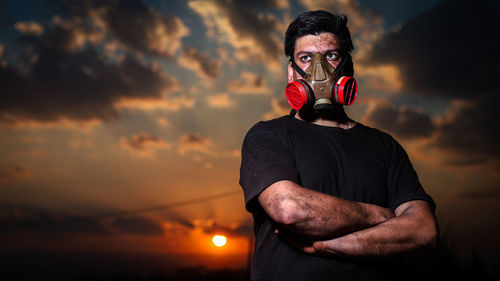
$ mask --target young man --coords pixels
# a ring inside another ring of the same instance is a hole
[[[352,78],[339,76],[353,76],[354,72],[350,53],[353,47],[347,25],[347,17],[323,11],[311,11],[302,14],[290,24],[285,36],[285,54],[289,56],[287,97],[293,108],[301,108],[295,114],[256,124],[247,134],[243,143],[240,183],[244,191],[247,210],[253,214],[256,239],[250,280],[385,280],[391,273],[388,257],[418,249],[433,246],[437,240],[437,225],[434,214],[435,203],[422,187],[405,151],[390,135],[351,120],[343,110],[343,105],[354,102],[357,87]],[[346,93],[336,93],[335,86],[341,81],[351,81]]]

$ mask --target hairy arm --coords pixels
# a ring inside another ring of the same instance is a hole
[[[435,246],[438,239],[438,229],[436,220],[430,204],[425,201],[415,200],[400,205],[395,211],[396,217],[375,226],[345,235],[331,240],[314,242],[311,247],[303,248],[304,251],[311,253],[328,254],[333,255],[355,257],[386,256],[423,248]]]
[[[290,181],[283,180],[275,183],[268,187],[259,195],[258,200],[260,204],[269,216],[282,227],[296,234],[314,239],[327,239],[367,228],[381,223],[394,216],[390,210],[373,204],[361,203],[343,199],[309,189],[304,188]]]

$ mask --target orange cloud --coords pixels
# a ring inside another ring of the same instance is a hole
[[[229,44],[235,48],[235,57],[242,62],[262,63],[270,69],[276,71],[282,70],[280,60],[282,55],[282,51],[280,39],[275,33],[279,28],[279,23],[275,16],[258,12],[259,6],[267,6],[267,8],[283,8],[287,6],[283,1],[272,2],[224,1],[215,0],[211,1],[204,1],[192,0],[187,3],[189,7],[201,16],[206,27],[208,36],[214,38],[220,43],[225,43]]]
[[[104,121],[116,119],[120,115],[115,104],[125,99],[138,100],[157,100],[159,104],[169,108],[177,108],[176,102],[161,101],[161,97],[167,92],[178,88],[178,83],[176,79],[168,76],[153,64],[146,65],[135,57],[128,55],[115,64],[105,62],[103,58],[91,51],[85,50],[70,54],[51,51],[52,46],[39,46],[39,59],[34,63],[33,68],[29,76],[24,75],[15,68],[8,67],[2,71],[3,77],[13,77],[2,81],[5,91],[0,107],[0,120],[6,123],[13,124],[24,121],[34,121],[40,123],[58,122],[65,119],[82,122],[95,119]],[[48,72],[51,78],[47,80]]]
[[[233,99],[231,99],[229,95],[225,93],[220,93],[222,94],[215,94],[217,95],[207,97],[207,102],[210,107],[217,108],[229,108],[233,107],[236,103]]]
[[[14,26],[14,28],[20,32],[27,34],[38,35],[39,35],[43,34],[44,30],[43,26],[40,24],[34,21],[29,21],[27,22],[17,22]]]
[[[4,182],[6,181],[10,182],[11,181],[16,181],[20,179],[24,178],[30,175],[31,174],[30,170],[29,170],[23,166],[19,165],[15,165],[15,166],[8,168],[0,169],[0,181]]]
[[[62,117],[56,120],[48,121],[43,121],[20,119],[15,117],[7,114],[0,114],[1,119],[3,118],[4,123],[0,123],[0,128],[5,127],[17,129],[28,129],[32,130],[43,129],[52,129],[71,130],[75,130],[88,132],[98,125],[102,124],[102,121],[94,118],[87,120],[73,120],[66,118]]]
[[[131,155],[142,157],[150,158],[154,158],[157,150],[162,149],[169,149],[172,145],[160,138],[160,137],[145,133],[140,133],[135,135],[130,139],[123,137],[119,140],[122,148],[127,150],[133,154]]]
[[[84,6],[79,8],[87,11],[92,22],[99,26],[106,34],[115,38],[119,41],[119,46],[123,48],[141,53],[146,53],[172,59],[176,52],[182,45],[181,39],[190,33],[189,28],[177,17],[166,17],[159,12],[140,1],[117,1],[115,2],[108,2],[102,5],[98,8]]]
[[[229,90],[235,93],[242,94],[268,94],[272,91],[267,87],[265,79],[261,76],[247,71],[241,71],[239,80],[233,81],[229,81],[226,85]]]
[[[94,44],[102,42],[106,35],[106,27],[97,24],[103,21],[93,21],[93,24],[89,26],[85,26],[81,18],[76,17],[64,19],[56,15],[53,18],[53,26],[51,30],[49,30],[51,34],[56,34],[61,38],[56,38],[57,48],[70,52],[76,52],[83,49],[87,42]]]
[[[190,133],[184,135],[180,137],[178,145],[178,151],[180,154],[184,154],[188,152],[196,152],[212,156],[215,156],[216,154],[214,150],[214,146],[211,140],[202,136],[201,134],[197,133]]]
[[[155,99],[123,99],[116,103],[115,107],[119,109],[127,108],[130,109],[152,110],[159,109],[164,109],[173,111],[177,111],[183,108],[192,108],[196,101],[192,98],[186,97],[180,96],[182,97],[164,98],[159,100]]]
[[[24,65],[15,62],[11,67],[0,61],[0,82],[3,90],[0,105],[0,122],[16,125],[27,123],[57,123],[64,119],[82,122],[96,119],[103,121],[115,120],[120,116],[119,105],[123,100],[147,100],[142,103],[124,101],[122,106],[133,105],[147,107],[155,101],[159,107],[175,110],[183,106],[191,106],[195,102],[182,99],[165,101],[160,98],[167,92],[178,89],[178,83],[176,79],[167,75],[156,64],[144,60],[144,54],[172,58],[182,45],[181,39],[189,34],[189,30],[179,18],[165,16],[141,1],[113,1],[99,4],[85,1],[68,2],[66,16],[54,16],[50,23],[42,25],[35,22],[19,22],[14,26],[20,33],[19,47],[13,49],[13,55],[21,58],[30,64]],[[3,46],[0,51],[3,57]]]
[[[157,119],[157,124],[161,125],[159,126],[167,127],[171,126],[171,123],[165,118],[160,117],[158,118]]]
[[[282,98],[283,99],[279,99],[273,98],[271,101],[271,111],[268,112],[264,114],[263,118],[268,120],[286,115],[291,111],[291,108],[288,103],[286,99]]]
[[[239,149],[234,149],[230,151],[226,151],[224,154],[224,156],[228,157],[232,157],[239,158],[241,155],[241,150]]]
[[[75,148],[73,149],[86,148],[91,149],[95,147],[95,144],[91,140],[79,138],[73,138],[69,143],[70,147]]]
[[[396,92],[402,89],[403,85],[403,82],[400,75],[399,69],[394,65],[366,66],[361,64],[355,68],[356,72],[356,77],[363,80],[363,87],[381,91]]]
[[[179,18],[175,17],[176,18],[166,19],[162,18],[157,20],[156,25],[152,30],[147,30],[146,36],[149,40],[148,49],[151,51],[167,57],[172,57],[175,53],[182,45],[181,39],[189,34],[189,30]],[[155,14],[159,16],[159,13]]]
[[[178,59],[179,65],[191,70],[199,76],[203,78],[215,78],[219,75],[220,62],[214,59],[211,59],[207,54],[201,53],[195,48],[185,48],[182,52]]]
[[[165,236],[170,239],[166,239],[165,243],[170,251],[180,253],[214,253],[215,248],[211,241],[214,234],[220,234],[228,237],[228,244],[223,248],[217,250],[226,254],[246,253],[248,248],[248,237],[253,236],[253,229],[250,222],[245,222],[242,224],[234,224],[227,226],[216,223],[214,219],[194,219],[192,220],[174,220],[166,221],[162,224],[165,231]]]

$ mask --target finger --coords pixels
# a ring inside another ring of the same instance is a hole
[[[332,242],[332,240],[327,240],[325,241],[317,241],[313,242],[312,246],[317,253],[324,254],[332,255],[338,254],[336,250],[332,247],[334,246]]]

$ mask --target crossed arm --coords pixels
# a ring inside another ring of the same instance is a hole
[[[359,257],[364,256],[382,256],[400,253],[411,250],[433,246],[437,240],[437,224],[430,205],[424,201],[410,201],[400,205],[393,214],[389,209],[372,204],[351,201],[332,196],[302,187],[290,181],[279,181],[266,188],[259,196],[258,200],[262,207],[273,220],[278,223],[282,236],[297,247],[308,253],[329,254],[333,255]],[[305,237],[307,242],[296,237]]]

